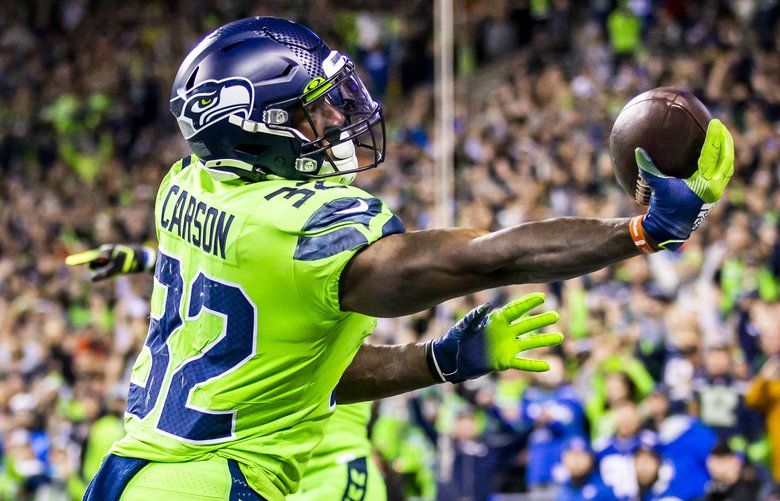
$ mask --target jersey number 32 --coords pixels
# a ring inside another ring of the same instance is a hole
[[[204,310],[224,318],[224,327],[219,336],[199,353],[182,363],[173,374],[163,402],[157,429],[187,442],[198,443],[216,443],[228,440],[234,437],[236,411],[218,411],[196,408],[188,403],[191,394],[196,386],[235,370],[254,356],[256,332],[256,308],[239,286],[219,281],[200,272],[189,286],[186,321],[195,321]],[[143,420],[158,404],[163,384],[171,364],[169,338],[185,323],[182,314],[185,285],[179,260],[161,252],[155,272],[155,280],[166,289],[164,312],[160,318],[152,317],[145,345],[151,351],[151,367],[144,385],[130,384],[126,412]]]

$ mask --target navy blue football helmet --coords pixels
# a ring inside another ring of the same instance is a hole
[[[310,29],[288,20],[269,17],[254,17],[233,22],[217,29],[205,37],[188,55],[180,67],[173,85],[170,108],[192,150],[211,171],[257,181],[273,174],[290,180],[337,176],[344,182],[349,182],[356,172],[377,166],[385,159],[385,127],[381,104],[373,100],[355,70],[355,64],[345,55],[332,50]],[[339,117],[338,125],[318,126],[317,113],[324,110]],[[298,128],[301,123],[310,125],[314,138],[308,137]],[[358,158],[357,151],[368,151],[369,155],[362,155]]]

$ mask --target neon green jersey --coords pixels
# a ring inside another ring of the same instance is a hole
[[[370,457],[372,447],[368,435],[368,426],[371,414],[371,402],[364,402],[355,404],[343,405],[337,405],[336,409],[328,422],[326,432],[322,441],[314,450],[305,470],[304,475],[310,472],[329,467],[336,464],[342,464],[361,457]]]
[[[175,164],[162,183],[156,200],[155,217],[160,249],[152,298],[152,317],[146,343],[133,368],[125,418],[127,435],[111,448],[114,454],[163,462],[203,460],[215,455],[238,461],[252,488],[272,500],[294,491],[313,448],[320,442],[332,409],[331,394],[340,377],[375,324],[375,318],[340,311],[338,297],[339,276],[347,262],[361,248],[386,235],[403,231],[401,223],[381,201],[354,187],[320,181],[302,182],[275,179],[258,183],[215,180],[193,155]]]

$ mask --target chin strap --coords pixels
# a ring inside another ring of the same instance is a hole
[[[203,162],[203,167],[215,180],[222,181],[230,181],[238,179],[248,179],[254,181],[260,180],[262,173],[258,172],[251,164],[235,159],[219,159]]]
[[[202,166],[215,179],[219,181],[229,181],[239,179],[247,179],[253,181],[257,181],[273,179],[284,179],[283,177],[262,172],[249,163],[234,159],[219,159],[202,162]],[[345,185],[349,185],[355,180],[356,172],[338,175],[337,172],[350,171],[358,169],[359,163],[353,141],[349,140],[335,145],[330,148],[330,155],[333,160],[332,164],[325,159],[320,174],[334,173],[335,175],[325,178],[329,181]],[[312,170],[316,170],[316,160],[304,157],[300,157],[297,162],[305,160],[314,164]],[[349,133],[341,132],[340,139],[346,138]]]
[[[331,172],[356,170],[360,165],[357,158],[353,141],[349,140],[335,145],[330,150],[334,166],[330,165],[326,162],[320,173],[325,174]],[[340,184],[349,185],[354,181],[356,172],[346,174],[333,176],[326,179]],[[342,132],[339,139],[344,139],[349,134]]]

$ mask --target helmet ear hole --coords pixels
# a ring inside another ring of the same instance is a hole
[[[193,87],[195,79],[197,75],[200,66],[196,66],[194,70],[192,72],[185,85],[185,90],[189,90]]]
[[[259,156],[265,152],[268,148],[268,145],[260,144],[240,144],[236,145],[234,149],[238,152],[254,156]]]

